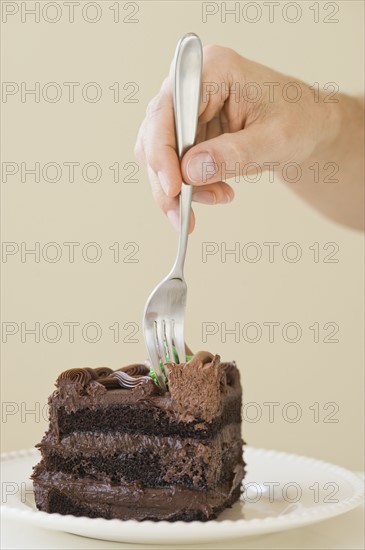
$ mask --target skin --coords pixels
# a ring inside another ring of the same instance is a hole
[[[364,166],[363,162],[364,140],[364,106],[361,100],[342,94],[329,95],[331,90],[315,92],[309,85],[244,58],[231,49],[212,45],[204,47],[203,81],[196,145],[185,154],[180,163],[176,151],[172,90],[172,67],[159,92],[148,105],[146,116],[140,127],[134,152],[138,160],[146,165],[154,198],[175,228],[179,231],[179,196],[182,180],[193,185],[193,200],[207,204],[230,203],[234,197],[233,187],[224,181],[235,175],[257,176],[259,170],[268,171],[275,182],[280,180],[325,216],[346,226],[357,229],[364,229]],[[192,210],[190,225],[190,233],[194,228],[195,218]]]

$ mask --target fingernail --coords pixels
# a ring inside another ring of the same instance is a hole
[[[194,155],[189,159],[186,170],[190,180],[194,182],[204,182],[211,178],[218,170],[218,167],[209,153],[200,153],[195,155]]]
[[[223,198],[222,203],[230,203],[232,199],[233,198],[229,195],[231,194],[225,193]]]
[[[163,172],[159,171],[157,174],[159,181],[166,195],[168,195],[169,191],[169,183],[167,178]]]
[[[215,204],[216,202],[216,198],[215,194],[207,191],[200,191],[198,192],[197,192],[192,195],[192,199],[193,201],[205,204]]]
[[[167,212],[167,216],[170,222],[176,230],[176,231],[180,231],[180,225],[179,214],[174,210],[170,210]]]

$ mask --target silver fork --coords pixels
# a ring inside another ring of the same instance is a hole
[[[187,287],[183,274],[183,270],[187,247],[192,195],[192,186],[182,182],[180,197],[180,233],[178,249],[176,259],[171,271],[154,290],[147,301],[144,313],[143,328],[145,342],[153,370],[156,376],[159,386],[166,392],[165,374],[168,379],[168,368],[164,366],[164,373],[160,365],[174,360],[173,345],[177,353],[179,362],[185,362],[184,317],[186,303]],[[193,33],[189,33],[180,40],[176,49],[174,61],[174,86],[173,93],[177,150],[180,161],[189,148],[195,143],[197,127],[201,85],[202,59],[202,46],[199,37]]]

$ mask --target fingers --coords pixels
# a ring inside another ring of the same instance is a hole
[[[185,182],[197,186],[217,182],[236,176],[244,175],[251,166],[257,165],[261,166],[272,158],[276,147],[275,137],[268,126],[265,127],[262,123],[256,123],[248,128],[235,133],[226,133],[198,144],[189,150],[184,156],[181,164],[182,174]]]
[[[228,203],[232,201],[234,197],[234,192],[231,186],[224,182],[216,182],[218,183],[209,184],[196,187],[193,187],[192,200],[200,203],[213,205],[214,204],[224,204]]]
[[[221,118],[218,114],[217,116],[207,123],[206,126],[205,141],[212,139],[222,134],[223,132],[221,120]]]
[[[137,159],[146,164],[154,198],[157,203],[167,216],[174,227],[179,230],[179,194],[183,177],[179,159],[176,150],[175,127],[172,91],[173,71],[171,67],[169,76],[165,80],[158,95],[149,103],[145,118],[139,130],[135,149]],[[200,105],[197,144],[191,151],[204,152],[205,145],[209,143],[211,147],[211,153],[215,155],[211,164],[217,165],[223,161],[225,152],[220,157],[214,149],[215,142],[218,153],[220,144],[216,141],[221,133],[231,129],[230,123],[224,110],[225,103],[229,93],[229,79],[227,75],[227,65],[231,68],[235,65],[239,56],[231,50],[215,46],[209,46],[204,49],[203,81],[210,85],[203,91]],[[198,190],[193,189],[193,201],[208,204],[221,204],[229,202],[233,199],[234,195],[232,188],[220,180],[218,169],[214,173],[215,177],[208,180],[201,175],[202,167],[198,162],[198,175],[197,180]],[[194,183],[194,177],[186,177],[186,160],[192,157],[190,150],[185,157],[185,171],[184,180],[188,183]],[[190,231],[194,229],[195,219],[192,211],[190,223]]]
[[[135,148],[135,154],[138,159],[150,166],[159,179],[161,185],[168,196],[176,196],[180,191],[182,178],[179,160],[176,151],[174,116],[172,91],[173,71],[173,64],[172,62],[169,76],[164,80],[160,92],[148,105],[146,116],[139,131]],[[202,92],[202,96],[199,109],[199,121],[203,134],[205,130],[205,124],[215,118],[221,111],[227,98],[229,86],[226,75],[227,65],[232,66],[232,62],[239,56],[231,50],[217,46],[205,46],[202,79],[207,85]],[[211,126],[216,135],[219,128],[219,118]],[[202,140],[202,136],[198,135],[197,141]],[[226,90],[224,95],[222,89]]]
[[[176,151],[176,147],[174,123],[173,102],[171,92],[168,81],[165,80],[160,92],[148,105],[146,117],[139,131],[135,148],[135,154],[139,160],[146,163],[158,177],[161,185],[167,195],[173,197],[179,193],[181,186],[181,176],[180,165]]]
[[[179,211],[179,200],[178,196],[173,197],[169,197],[164,191],[157,176],[149,166],[147,166],[148,175],[151,185],[153,197],[156,202],[160,207],[165,214],[171,211]]]
[[[179,197],[170,197],[166,195],[160,184],[159,180],[150,168],[148,168],[148,173],[151,184],[153,198],[165,214],[176,231],[180,232],[180,210]],[[209,184],[193,188],[192,201],[211,205],[216,204],[225,204],[231,202],[234,197],[234,192],[230,185],[224,182]],[[192,232],[195,226],[195,218],[193,210],[191,210],[189,233]]]
[[[164,191],[160,183],[159,179],[149,166],[147,167],[149,180],[150,180],[153,197],[156,202],[165,214],[176,231],[180,232],[180,209],[179,196],[169,197]],[[193,231],[195,224],[195,218],[193,210],[191,210],[189,229],[189,234]]]

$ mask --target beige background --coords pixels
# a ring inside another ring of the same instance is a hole
[[[272,24],[265,9],[258,23],[228,20],[223,24],[218,14],[203,24],[201,2],[139,2],[138,23],[113,23],[112,2],[99,2],[103,13],[99,23],[89,24],[75,10],[75,23],[68,23],[66,9],[60,1],[62,16],[58,23],[21,21],[19,12],[3,24],[3,81],[32,84],[58,82],[64,92],[59,102],[35,101],[29,95],[22,104],[19,92],[3,102],[3,162],[33,163],[96,162],[102,167],[103,177],[96,183],[85,182],[78,167],[74,183],[68,181],[66,167],[59,182],[35,181],[30,175],[23,183],[18,173],[3,183],[2,241],[27,244],[57,242],[64,254],[56,264],[28,256],[22,264],[19,252],[3,262],[2,322],[28,325],[57,323],[64,328],[60,340],[54,344],[28,335],[23,343],[19,332],[2,345],[3,450],[31,447],[40,440],[47,423],[40,414],[59,372],[70,367],[108,365],[114,368],[146,358],[140,330],[136,335],[137,342],[122,342],[136,323],[140,326],[144,303],[150,291],[172,265],[178,237],[153,203],[145,171],[141,167],[135,183],[114,183],[110,165],[134,162],[133,145],[149,99],[156,93],[172,59],[176,42],[186,31],[198,32],[204,44],[217,43],[237,49],[242,55],[312,83],[336,82],[341,91],[358,94],[363,91],[363,2],[339,1],[338,23],[324,24],[324,2],[320,2],[320,22],[313,23],[312,2],[299,2],[303,17],[295,24],[286,23],[281,14],[282,3]],[[194,350],[206,348],[228,360],[235,358],[241,370],[246,404],[257,403],[245,409],[244,436],[248,444],[316,456],[355,469],[362,469],[363,359],[363,236],[320,217],[279,183],[270,184],[266,176],[257,183],[235,183],[236,199],[232,205],[215,207],[196,206],[197,224],[189,243],[186,273],[189,289],[186,329],[188,342]],[[232,245],[256,242],[261,246],[262,259],[254,264],[229,256],[224,264],[216,254],[202,263],[202,242]],[[237,342],[229,335],[224,343],[220,332],[202,343],[202,324],[207,322],[241,326],[256,321],[264,331],[258,343]],[[138,83],[137,103],[115,103],[109,86],[119,81],[122,100],[133,88],[122,89],[127,82]],[[103,95],[97,104],[84,101],[79,90],[88,82],[99,82]],[[92,240],[100,245],[103,257],[96,264],[83,260],[79,249]],[[281,337],[281,328],[290,321],[302,327],[301,341],[289,344]],[[81,327],[90,322],[98,323],[103,333],[98,343],[89,343],[82,339]],[[296,264],[282,260],[281,251],[287,242],[297,242],[303,255]],[[337,263],[323,263],[323,244],[330,242],[338,244]],[[338,343],[323,343],[327,321],[339,324]],[[132,249],[122,250],[130,241],[138,244],[137,263],[122,262]],[[74,103],[67,102],[65,82],[79,82]],[[270,263],[264,241],[280,242],[274,262]],[[79,242],[74,263],[69,263],[64,242]],[[74,343],[70,343],[64,322],[79,322]],[[264,323],[273,321],[281,324],[271,344]],[[115,242],[121,243],[121,261],[115,264],[110,246]],[[296,413],[290,402],[295,402],[302,417],[295,424],[282,417]],[[321,327],[319,344],[314,342],[310,327],[317,321]],[[322,261],[315,263],[310,246],[319,242]],[[121,341],[115,344],[110,326],[120,323]],[[270,423],[268,402],[277,402],[274,417]],[[324,422],[324,416],[332,412],[335,423]],[[314,421],[314,407],[319,407],[319,422]],[[260,409],[263,415],[255,423],[251,420]],[[131,11],[121,9],[122,18]]]

